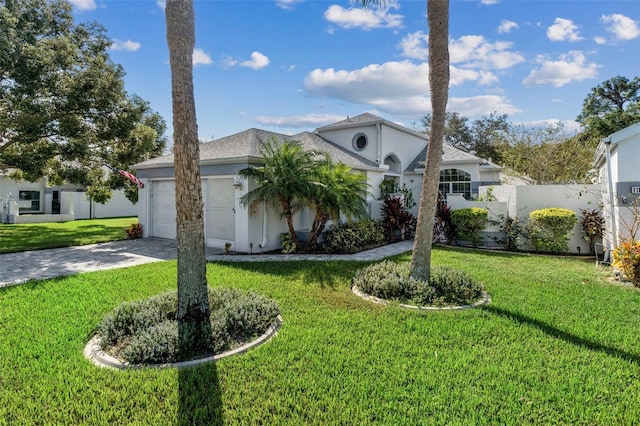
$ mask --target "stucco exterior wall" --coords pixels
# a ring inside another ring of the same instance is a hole
[[[568,245],[570,253],[579,253],[578,246],[581,253],[588,253],[589,247],[582,234],[580,209],[587,209],[592,210],[601,208],[602,195],[600,185],[526,185],[520,186],[508,185],[494,186],[492,192],[498,201],[507,202],[507,208],[510,217],[517,217],[522,221],[528,220],[530,213],[535,210],[556,207],[569,209],[575,212],[578,220],[574,228],[573,233]]]

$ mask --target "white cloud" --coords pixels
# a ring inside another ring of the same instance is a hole
[[[292,10],[294,9],[296,4],[301,2],[304,0],[276,0],[275,2],[277,7],[278,7],[285,10]]]
[[[556,18],[554,24],[547,29],[547,37],[552,41],[569,41],[573,42],[582,40],[583,38],[579,36],[578,26],[573,23],[573,21],[567,19],[561,18]]]
[[[224,58],[222,62],[223,66],[228,68],[238,66],[250,68],[256,70],[261,69],[269,65],[270,61],[268,57],[257,51],[253,51],[251,55],[251,59],[243,61],[230,57]],[[294,64],[287,69],[287,71],[293,70]]]
[[[447,109],[450,111],[455,111],[466,117],[477,117],[489,115],[493,112],[500,114],[506,114],[511,115],[522,111],[509,102],[505,97],[496,95],[482,95],[478,96],[465,98],[449,98]]]
[[[401,28],[403,15],[389,13],[389,9],[398,7],[395,1],[389,1],[386,8],[382,9],[363,8],[359,7],[351,8],[346,9],[337,5],[332,5],[325,11],[324,15],[325,19],[341,28],[348,29],[358,29],[369,30],[379,28]]]
[[[403,98],[419,93],[428,93],[428,65],[425,63],[417,65],[409,61],[388,62],[381,65],[375,64],[351,71],[330,69],[316,69],[309,73],[305,79],[304,84],[307,91],[314,95],[324,96],[341,99],[357,103],[370,103],[374,104],[381,99],[392,98]]]
[[[580,51],[572,51],[568,53],[560,55],[557,60],[553,60],[545,55],[539,55],[536,60],[540,67],[531,71],[531,73],[523,81],[524,86],[543,85],[550,85],[554,87],[560,87],[573,82],[580,81],[597,77],[599,65],[595,63],[586,63],[586,56]]]
[[[624,40],[631,40],[640,37],[640,28],[637,22],[624,15],[618,14],[613,14],[611,15],[604,15],[600,18],[603,23],[608,24],[607,31],[611,32],[617,39]]]
[[[254,117],[255,121],[263,125],[273,126],[285,128],[302,128],[319,127],[339,121],[344,119],[344,116],[332,114],[308,114],[306,115],[283,117],[278,117],[260,116]]]
[[[499,3],[499,0],[481,0],[481,3],[485,5],[491,5]]]
[[[388,62],[381,65],[375,64],[351,71],[330,69],[317,69],[308,74],[304,81],[306,91],[312,95],[337,99],[357,104],[372,106],[385,113],[409,117],[423,115],[430,110],[428,75],[428,63],[416,64],[409,61]],[[519,111],[501,96],[489,95],[449,101],[456,105],[454,110],[461,113],[483,111],[479,115],[496,111],[511,113]],[[450,85],[455,86],[470,81],[483,85],[495,82],[497,78],[489,72],[457,68],[452,65]]]
[[[418,31],[404,36],[398,46],[399,46],[402,51],[402,56],[415,59],[427,60],[428,56],[428,35],[421,31]]]
[[[211,58],[203,49],[199,48],[195,48],[192,56],[193,66],[203,65],[207,65],[212,63],[212,59]]]
[[[141,43],[132,41],[130,40],[123,41],[116,39],[115,38],[111,47],[111,50],[119,50],[123,51],[134,52],[138,50],[141,46]]]
[[[253,51],[251,55],[251,59],[239,63],[240,66],[250,68],[256,70],[261,69],[269,65],[270,61],[268,57],[257,51]]]
[[[511,32],[511,30],[520,28],[516,22],[507,20],[502,20],[500,25],[498,28],[498,33],[507,33]]]
[[[166,8],[166,0],[156,0],[156,5],[164,11]]]
[[[603,37],[596,36],[595,38],[594,36],[594,40],[598,45],[602,45],[606,44],[607,40]]]
[[[86,11],[95,10],[97,6],[94,0],[69,0],[69,3],[78,11]]]
[[[461,36],[459,39],[450,41],[450,57],[451,63],[463,63],[469,67],[487,69],[506,69],[525,61],[523,54],[507,50],[513,46],[513,42],[497,41],[494,44],[486,40],[483,36],[477,35]]]
[[[485,70],[496,69],[500,70],[509,68],[525,61],[524,56],[518,52],[514,52],[509,50],[513,45],[511,42],[499,41],[492,43],[486,40],[483,36],[477,35],[470,35],[450,40],[449,44],[450,60],[452,64],[457,64],[461,67],[466,68],[480,68]],[[403,56],[415,59],[427,60],[428,54],[428,35],[420,31],[406,35],[399,44]]]

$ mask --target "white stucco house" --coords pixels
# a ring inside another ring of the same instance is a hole
[[[610,249],[615,248],[619,242],[629,238],[640,239],[640,232],[636,229],[635,235],[631,235],[635,215],[639,213],[640,203],[640,123],[636,123],[611,135],[600,142],[595,154],[594,163],[598,171],[599,181],[601,185],[603,212],[606,224],[605,246]]]
[[[112,198],[104,205],[88,199],[85,190],[82,186],[68,184],[60,185],[50,185],[45,178],[32,182],[11,179],[10,175],[11,169],[0,172],[0,223],[28,223],[59,222],[79,219],[137,216],[137,206],[127,199],[123,190],[114,191]]]
[[[419,199],[428,140],[425,135],[371,114],[365,113],[317,129],[313,132],[304,132],[294,135],[285,135],[257,129],[250,129],[200,145],[200,166],[204,206],[206,245],[214,247],[221,247],[230,242],[234,251],[255,253],[277,249],[281,245],[279,235],[287,230],[279,212],[266,208],[252,216],[240,204],[240,197],[255,188],[255,182],[242,180],[237,173],[240,169],[261,164],[260,143],[270,139],[298,141],[307,148],[328,153],[333,161],[345,163],[356,172],[365,174],[374,194],[369,201],[371,217],[378,218],[379,210],[379,186],[382,180],[392,178],[412,189],[415,200]],[[176,239],[176,226],[174,156],[170,154],[151,159],[135,165],[137,176],[146,185],[139,191],[138,216],[145,236]],[[483,185],[500,185],[500,167],[483,159],[445,145],[443,152],[440,188],[443,194],[457,193],[469,198],[478,193],[478,188]],[[295,215],[296,228],[303,231],[310,227],[312,219],[306,211]]]

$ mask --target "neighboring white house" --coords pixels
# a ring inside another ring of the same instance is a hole
[[[137,216],[137,207],[127,199],[123,191],[114,191],[112,198],[107,203],[102,204],[89,200],[83,187],[76,185],[49,186],[44,177],[37,182],[19,181],[12,179],[7,174],[0,174],[0,223],[23,223],[58,222],[78,219],[132,216]]]
[[[394,178],[400,185],[405,184],[413,191],[415,200],[419,200],[427,143],[427,136],[370,114],[367,113],[316,129],[315,133],[305,132],[294,135],[286,135],[255,129],[251,129],[200,145],[200,162],[204,207],[206,245],[223,248],[226,243],[232,244],[233,249],[240,252],[262,252],[281,247],[279,235],[287,230],[279,212],[264,208],[252,217],[240,204],[240,198],[255,187],[255,182],[242,180],[237,173],[240,169],[261,164],[260,143],[270,139],[299,141],[304,147],[328,153],[332,160],[346,164],[356,172],[365,174],[374,194],[370,201],[370,217],[379,217],[379,185],[385,179]],[[138,215],[145,237],[153,236],[176,239],[176,227],[174,157],[170,154],[142,162],[134,166],[145,187],[139,191]],[[500,167],[485,160],[446,145],[443,149],[441,180],[441,191],[445,194],[455,193],[470,198],[477,194],[480,185],[499,185]],[[304,230],[310,228],[312,219],[306,211],[295,216],[296,229]]]
[[[615,248],[619,242],[629,238],[640,239],[640,233],[631,236],[633,222],[637,217],[640,200],[640,123],[636,123],[611,135],[601,141],[596,151],[594,162],[599,172],[599,179],[602,189],[602,199],[604,215],[606,223],[605,246],[611,249]]]

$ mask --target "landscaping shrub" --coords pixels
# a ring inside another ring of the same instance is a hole
[[[454,232],[451,217],[452,209],[444,202],[439,200],[436,213],[436,217],[434,222],[433,241],[435,243],[450,244],[454,237]]]
[[[288,232],[286,233],[281,233],[280,235],[280,239],[282,246],[282,253],[287,254],[295,253],[297,249],[297,245],[293,241],[292,236]]]
[[[451,219],[456,237],[460,240],[466,240],[471,242],[474,247],[477,247],[481,241],[481,236],[480,232],[484,229],[488,220],[488,210],[482,208],[475,207],[451,211]]]
[[[435,289],[436,295],[435,304],[468,304],[474,302],[482,296],[483,286],[475,282],[467,273],[449,267],[436,265],[432,268],[431,272],[430,285]]]
[[[595,255],[595,245],[597,240],[603,237],[605,229],[605,221],[600,211],[600,210],[593,209],[595,210],[581,209],[582,217],[581,222],[584,238],[589,244],[590,253]]]
[[[411,226],[411,224],[415,219],[404,204],[400,197],[391,196],[384,199],[383,203],[380,207],[382,220],[382,224],[386,232],[386,239],[391,242],[397,241],[402,239],[406,239],[405,232],[407,226]]]
[[[573,228],[577,222],[577,218],[576,213],[571,210],[563,208],[546,208],[533,211],[529,214],[528,231],[528,238],[536,251],[556,253],[563,253],[568,251],[568,242],[572,233]]]
[[[409,277],[409,263],[399,264],[386,260],[361,269],[357,272],[352,281],[352,285],[356,286],[361,291],[367,294],[387,300],[391,300],[423,306],[430,305],[457,304],[471,304],[481,297],[483,289],[481,285],[473,281],[466,273],[449,268],[440,266],[432,267],[430,282],[425,282]]]
[[[142,224],[138,223],[133,223],[129,225],[129,227],[125,229],[126,235],[127,233],[127,238],[131,239],[142,238],[143,234]]]
[[[96,329],[101,339],[101,345],[107,352],[125,361],[138,364],[175,362],[191,357],[190,348],[179,348],[178,320],[176,320],[177,292],[174,291],[138,301],[123,303],[106,316]],[[263,333],[275,319],[280,312],[276,302],[252,292],[247,293],[232,289],[209,289],[210,315],[210,338],[202,345],[207,354],[216,354],[243,343]],[[199,330],[187,331],[193,337],[187,340],[195,344]]]
[[[497,226],[502,235],[501,237],[492,237],[492,239],[502,246],[505,249],[509,251],[518,251],[521,240],[525,235],[525,229],[523,225],[517,217],[511,217],[508,215],[499,215],[498,220],[490,222],[494,225]]]
[[[354,253],[381,246],[385,243],[384,230],[380,223],[371,219],[367,219],[357,222],[339,223],[330,227],[325,234],[325,240],[324,247],[327,252],[334,253]]]
[[[612,265],[618,268],[622,271],[626,278],[630,280],[635,287],[640,287],[640,240],[637,241],[627,240],[614,249],[613,254],[613,261]]]

